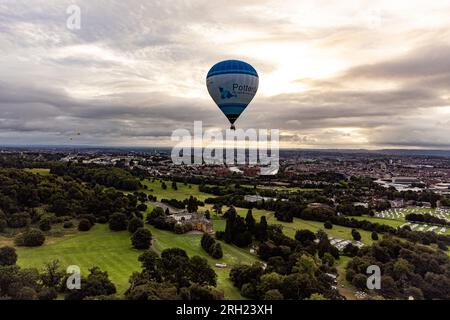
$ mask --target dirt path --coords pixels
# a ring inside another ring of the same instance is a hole
[[[165,211],[167,208],[171,214],[174,214],[182,212],[184,210],[178,209],[177,209],[171,206],[161,202],[151,201],[150,200],[150,204],[152,204],[154,206],[160,207]]]

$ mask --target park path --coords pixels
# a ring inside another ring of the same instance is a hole
[[[167,204],[161,202],[155,201],[150,201],[150,205],[151,204],[154,206],[160,207],[165,211],[167,209],[169,210],[170,214],[174,214],[178,213],[183,212],[183,210],[175,208]]]

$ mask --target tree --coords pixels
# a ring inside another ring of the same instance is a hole
[[[296,273],[307,274],[310,278],[314,278],[316,272],[318,268],[318,266],[316,262],[313,257],[305,254],[302,254],[297,260],[295,264],[292,269],[292,273]]]
[[[367,289],[367,276],[359,273],[354,276],[352,280],[352,283],[356,288],[361,289]]]
[[[378,233],[374,231],[374,232],[371,233],[371,239],[375,241],[379,240],[379,238]]]
[[[354,257],[358,254],[359,248],[356,246],[350,243],[349,243],[344,247],[343,252],[343,254],[346,256],[350,257]]]
[[[217,242],[211,248],[211,256],[216,259],[221,259],[223,257],[223,253],[222,249],[221,244]]]
[[[58,289],[64,277],[64,273],[60,269],[60,265],[59,260],[53,260],[53,261],[44,265],[44,270],[42,274],[40,276],[42,282],[45,287],[51,288]]]
[[[294,273],[284,277],[282,286],[280,291],[285,299],[302,300],[310,297],[312,293],[317,292],[316,281],[306,274]]]
[[[268,290],[264,295],[264,300],[283,300],[284,298],[280,291],[276,289],[271,289],[273,290]]]
[[[191,195],[188,200],[187,205],[187,210],[189,213],[196,212],[197,212],[198,208],[197,199],[195,198]]]
[[[162,268],[161,259],[155,252],[148,250],[147,249],[140,257],[139,255],[138,261],[142,263],[141,264],[142,268],[148,276],[156,281],[161,281],[162,277]]]
[[[126,215],[121,213],[114,213],[114,214],[110,216],[109,222],[109,226],[110,230],[115,231],[122,231],[127,229],[128,223]]]
[[[0,218],[0,232],[3,232],[6,228],[8,224],[6,220],[2,218]]]
[[[255,236],[256,240],[261,241],[266,241],[268,238],[268,230],[267,232],[268,224],[265,216],[261,216],[260,221],[255,227]]]
[[[216,289],[212,287],[204,286],[199,285],[194,282],[190,287],[186,288],[182,288],[180,293],[181,299],[186,300],[199,300],[203,301],[208,300],[223,300],[224,298],[223,292]]]
[[[245,219],[246,225],[248,229],[251,233],[253,233],[255,228],[256,222],[252,214],[252,210],[250,208],[248,211]]]
[[[295,234],[295,239],[303,244],[305,244],[309,242],[313,242],[316,238],[315,234],[312,231],[305,229],[301,230],[297,230]]]
[[[23,212],[21,213],[16,213],[12,214],[8,220],[8,223],[9,227],[14,228],[22,228],[28,226],[30,223],[30,217],[28,213]]]
[[[191,273],[190,277],[191,281],[201,285],[207,285],[216,286],[217,276],[213,269],[209,266],[208,261],[204,258],[197,256],[193,256],[190,260],[190,267]]]
[[[41,246],[45,241],[45,237],[42,231],[35,229],[31,229],[29,230],[24,232],[18,235],[15,239],[15,241],[16,245],[20,246],[33,247]]]
[[[334,257],[329,253],[327,251],[322,258],[323,265],[324,264],[328,266],[331,267],[334,265],[335,261]]]
[[[322,294],[314,293],[310,296],[309,300],[327,300]]]
[[[128,228],[127,228],[129,232],[133,234],[134,233],[140,228],[144,227],[144,224],[142,220],[136,217],[133,217],[128,223]]]
[[[78,226],[78,230],[81,231],[88,231],[90,230],[92,226],[91,222],[87,219],[81,219],[79,222]]]
[[[253,284],[251,283],[246,283],[242,286],[241,291],[241,295],[244,297],[251,299],[256,299],[257,297],[256,290]]]
[[[257,293],[259,297],[264,297],[266,292],[272,290],[278,290],[281,288],[283,280],[283,276],[277,273],[273,272],[269,273],[267,273],[261,276],[260,280],[257,286],[256,287]]]
[[[218,203],[214,203],[213,205],[213,209],[217,215],[222,213],[222,204]]]
[[[91,272],[86,279],[82,279],[81,284],[81,290],[71,290],[66,294],[65,299],[68,300],[81,300],[87,297],[106,296],[111,295],[116,293],[116,287],[110,280],[107,272],[102,271],[96,266],[88,270]]]
[[[12,247],[5,246],[0,248],[0,266],[10,266],[15,265],[17,261],[17,257],[16,250]]]
[[[143,279],[143,275],[140,273],[134,273],[130,278],[130,288],[125,292],[125,296],[127,300],[177,300],[181,299],[177,292],[178,291],[175,285],[167,282],[159,282],[152,280]]]
[[[360,241],[361,239],[361,235],[356,229],[352,229],[352,233],[351,231],[352,236],[355,241]]]
[[[51,230],[51,223],[50,219],[46,218],[41,220],[40,220],[39,224],[39,228],[40,230],[45,232]]]
[[[143,211],[142,212],[147,210],[147,205],[143,203],[141,203],[135,208],[139,211]]]
[[[133,234],[131,239],[133,247],[136,249],[148,249],[151,245],[152,236],[151,232],[147,229],[143,228],[138,228],[134,234]]]

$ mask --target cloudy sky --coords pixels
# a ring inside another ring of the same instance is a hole
[[[205,86],[205,77],[210,67],[219,60],[240,59],[251,63],[260,74],[260,87],[256,97],[237,122],[239,128],[280,128],[282,146],[310,148],[427,148],[450,149],[450,1],[307,1],[301,0],[285,1],[253,0],[225,1],[203,0],[182,1],[126,0],[0,0],[0,144],[68,144],[153,146],[171,144],[170,137],[174,129],[192,128],[194,120],[202,120],[205,128],[228,128],[228,122],[211,100]],[[81,11],[81,28],[73,30],[67,27],[67,7],[77,5]]]

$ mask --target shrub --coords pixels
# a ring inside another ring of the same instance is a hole
[[[96,221],[97,221],[96,217],[92,214],[83,214],[78,217],[81,221],[81,219],[85,219],[89,220],[89,221],[91,225],[91,226],[95,225]]]
[[[146,211],[147,209],[147,205],[143,203],[142,203],[137,206],[137,210],[142,211]]]
[[[356,288],[361,289],[367,289],[367,278],[365,275],[361,274],[357,274],[353,277],[352,282],[352,283]]]
[[[270,289],[272,290],[268,290],[264,295],[264,300],[283,300],[283,295],[278,291],[280,290],[274,289]]]
[[[354,240],[356,241],[360,241],[361,239],[361,235],[357,230],[353,229],[352,229],[351,233]]]
[[[131,238],[132,244],[135,249],[148,249],[151,245],[152,236],[151,232],[147,229],[143,228],[139,228],[132,236]]]
[[[90,230],[92,226],[91,222],[87,219],[81,219],[79,222],[78,226],[78,230],[81,231],[88,231]]]
[[[220,243],[215,243],[215,244],[211,246],[211,253],[210,253],[213,258],[218,259],[219,259],[223,257],[223,253],[222,248]]]
[[[324,223],[324,228],[327,229],[332,229],[333,226],[331,222],[327,221]]]
[[[42,231],[35,229],[31,229],[18,235],[15,240],[16,245],[20,246],[33,247],[41,246],[45,241],[45,237]]]
[[[4,219],[0,219],[0,232],[2,232],[6,229],[7,225],[7,221]]]
[[[0,266],[15,265],[17,261],[17,257],[16,250],[12,247],[5,246],[0,248]]]
[[[63,228],[67,229],[72,228],[74,227],[74,223],[71,221],[67,221],[69,222],[65,222],[63,225]]]
[[[46,218],[47,219],[42,219],[39,223],[39,228],[40,230],[45,232],[51,230],[51,222],[50,220]]]
[[[38,296],[37,294],[39,300],[54,300],[56,299],[58,294],[56,290],[54,288],[50,288],[44,287],[38,292]]]
[[[14,213],[9,219],[8,223],[11,228],[22,228],[28,226],[28,225],[30,222],[30,218],[28,214],[26,213]]]
[[[16,296],[17,300],[37,300],[38,298],[38,296],[36,292],[33,288],[26,286],[21,288],[20,288]]]
[[[379,237],[377,233],[376,232],[372,232],[371,235],[372,240],[376,241],[379,240]]]

